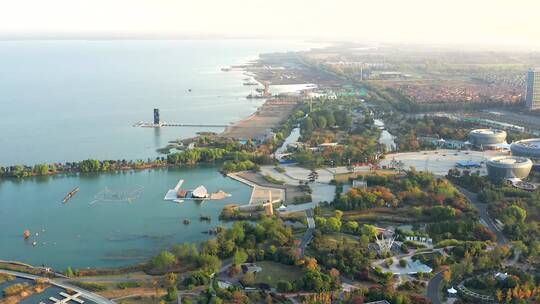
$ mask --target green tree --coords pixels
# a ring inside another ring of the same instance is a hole
[[[162,270],[164,270],[176,264],[177,260],[175,256],[170,252],[166,251],[163,251],[155,257],[153,258],[151,262],[153,267]]]
[[[248,256],[246,252],[242,249],[238,249],[235,253],[233,257],[233,264],[235,265],[239,265],[246,262],[248,258]]]

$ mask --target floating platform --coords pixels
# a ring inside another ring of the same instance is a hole
[[[232,195],[227,193],[221,190],[217,192],[213,193],[208,193],[204,186],[199,186],[193,190],[182,190],[181,188],[185,180],[180,179],[176,186],[172,189],[168,190],[163,199],[167,201],[172,201],[178,203],[184,202],[184,200],[218,200],[226,198]],[[182,193],[182,195],[179,194]]]

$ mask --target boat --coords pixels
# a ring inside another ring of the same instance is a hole
[[[211,221],[211,217],[206,215],[201,215],[200,218],[200,220]]]
[[[188,225],[192,222],[188,219],[184,219],[183,222],[184,225]]]
[[[220,69],[222,70],[220,71],[227,72],[228,72],[232,70],[230,67],[225,67]]]
[[[246,81],[248,82],[244,82],[243,85],[248,86],[255,86],[259,84],[259,83],[252,81]]]
[[[248,99],[257,99],[268,98],[272,96],[265,96],[261,94],[250,94],[245,97]]]
[[[75,188],[66,195],[62,201],[64,203],[66,203],[78,193],[80,189],[81,188],[77,187]]]

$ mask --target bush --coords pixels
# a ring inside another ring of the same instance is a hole
[[[292,285],[289,281],[281,280],[277,282],[277,290],[280,292],[288,292],[292,291],[293,287]]]
[[[117,287],[120,289],[135,288],[140,287],[143,285],[139,282],[121,282],[117,284]]]
[[[106,290],[107,288],[105,284],[96,282],[72,282],[72,284],[80,287],[87,290],[95,292],[102,291]]]
[[[176,263],[176,257],[171,253],[167,251],[164,251],[152,259],[151,263],[153,267],[157,269],[164,270],[170,267]]]
[[[460,244],[461,242],[455,239],[445,239],[447,240],[443,240],[437,243],[435,247],[438,248],[446,247],[451,246],[456,246]]]
[[[399,265],[404,268],[407,266],[407,262],[406,260],[402,258],[402,259],[399,260]]]
[[[208,276],[204,272],[200,271],[194,273],[190,276],[186,277],[182,283],[186,286],[194,285],[192,286],[199,286],[208,284],[210,280]]]
[[[14,284],[4,289],[4,294],[6,297],[11,296],[19,295],[20,294],[26,289],[30,286],[29,285],[28,283],[17,283],[19,284]]]
[[[285,181],[276,179],[269,175],[264,175],[263,178],[268,182],[274,184],[281,185],[285,184]]]
[[[171,302],[173,301],[177,301],[178,299],[178,295],[176,287],[169,287],[167,290],[166,300]]]

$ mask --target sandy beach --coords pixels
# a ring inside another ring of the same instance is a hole
[[[297,107],[299,103],[297,100],[291,99],[269,99],[253,114],[229,127],[221,134],[221,136],[238,139],[245,139],[260,140],[265,138],[272,129],[280,126],[294,111]]]

